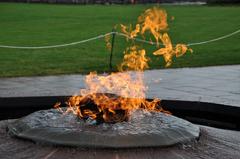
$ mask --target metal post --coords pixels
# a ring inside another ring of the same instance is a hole
[[[109,68],[110,70],[108,71],[112,72],[113,70],[112,61],[113,51],[115,38],[116,32],[115,34],[116,30],[114,29],[112,29],[113,34],[112,35],[111,48],[110,56],[109,63]]]

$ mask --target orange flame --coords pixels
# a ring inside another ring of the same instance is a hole
[[[91,72],[85,79],[86,85],[86,89],[82,89],[79,96],[72,96],[67,102],[68,107],[66,112],[71,112],[82,118],[89,117],[93,119],[100,117],[106,122],[117,122],[125,120],[131,111],[139,108],[146,109],[150,111],[159,111],[169,113],[161,108],[159,105],[160,100],[156,99],[149,101],[145,99],[145,94],[147,90],[143,78],[143,71],[149,67],[148,65],[149,59],[146,55],[146,50],[134,45],[132,45],[125,50],[123,61],[118,67],[119,72],[108,75],[99,75],[95,72]],[[128,27],[124,25],[120,25],[122,32],[127,35],[127,39],[133,39],[139,35],[145,36],[143,35],[149,31],[155,38],[157,46],[157,50],[152,53],[155,55],[161,55],[166,62],[166,66],[171,66],[173,56],[179,57],[185,54],[188,50],[193,51],[183,44],[178,44],[174,47],[171,42],[171,40],[167,33],[168,28],[166,11],[156,7],[154,8],[148,9],[138,18],[138,24],[135,25],[135,29],[133,29],[131,25]],[[86,106],[86,102],[92,102],[97,106],[93,109]],[[111,47],[109,42],[110,37],[106,37],[107,47]],[[118,98],[105,93],[115,94],[119,96]],[[119,110],[126,112],[119,116]],[[159,49],[160,41],[164,47]],[[57,103],[55,107],[59,109],[59,103]]]

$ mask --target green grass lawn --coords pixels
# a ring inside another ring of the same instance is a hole
[[[45,45],[52,45],[72,42],[88,38],[111,31],[114,25],[122,23],[124,24],[135,23],[139,14],[152,5],[114,5],[110,6],[98,5],[60,5],[38,4],[4,3],[0,3],[0,45],[38,46]],[[108,71],[108,65],[109,53],[106,49],[104,39],[101,39],[83,44],[62,48],[35,50],[24,50],[0,48],[0,77],[24,76],[79,73],[87,73],[94,70],[101,72]],[[179,42],[183,43],[196,42],[207,40],[230,33],[240,28],[240,7],[226,6],[215,6],[211,7],[207,6],[161,6],[167,10],[169,16],[174,16],[175,20],[170,22],[170,33],[173,43]],[[219,65],[240,64],[240,34],[217,42],[201,45],[191,47],[195,52],[175,60],[171,67],[189,67]],[[127,44],[122,37],[117,37],[116,40],[113,59],[114,65],[118,64],[122,58],[122,53]],[[163,68],[164,64],[162,58],[155,58],[150,54],[156,47],[138,43],[147,49],[149,55],[152,59],[150,65],[152,69]]]

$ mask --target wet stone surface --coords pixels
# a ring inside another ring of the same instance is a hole
[[[156,112],[149,112],[145,110],[137,110],[131,113],[130,119],[126,122],[121,122],[114,124],[105,123],[96,125],[93,120],[83,120],[78,118],[74,115],[69,113],[64,115],[53,108],[48,110],[42,110],[31,114],[15,121],[8,125],[8,133],[12,136],[31,140],[38,143],[47,144],[86,147],[118,148],[129,147],[155,147],[153,146],[163,147],[177,144],[178,143],[185,143],[196,139],[199,137],[200,131],[199,127],[187,121],[174,116]]]
[[[231,65],[227,66],[204,67],[196,68],[165,69],[157,70],[148,70],[144,72],[145,83],[149,88],[146,95],[147,98],[157,98],[169,100],[195,101],[222,104],[232,106],[240,107],[240,65]],[[58,76],[27,77],[11,78],[0,78],[0,97],[26,97],[31,96],[67,96],[75,94],[79,94],[79,90],[85,88],[84,82],[85,76],[83,75],[60,75]],[[112,92],[104,92],[108,94]]]

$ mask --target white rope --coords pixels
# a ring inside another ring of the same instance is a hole
[[[156,45],[156,42],[148,41],[143,39],[135,38],[131,38],[127,35],[122,33],[116,32],[111,32],[104,34],[100,35],[87,39],[79,41],[63,44],[56,45],[42,46],[18,46],[4,45],[0,45],[0,48],[4,48],[19,49],[43,49],[56,48],[70,46],[79,44],[88,42],[94,40],[102,38],[108,35],[116,34],[122,36],[132,39],[135,39],[133,40],[137,41],[153,45]],[[213,42],[221,40],[232,36],[239,33],[240,31],[240,29],[237,30],[229,34],[219,37],[209,40],[205,41],[192,43],[188,43],[187,46],[192,46],[204,44]]]
[[[240,29],[237,30],[229,34],[219,37],[209,40],[205,41],[192,43],[188,43],[187,46],[192,46],[204,44],[213,42],[221,40],[232,36],[239,33],[240,31]],[[130,38],[128,35],[121,33],[116,32],[116,34],[120,35],[121,36],[127,37],[127,38],[136,40],[137,41],[153,45],[155,45],[158,43],[154,42],[145,40],[137,38]],[[172,44],[175,45],[177,44]]]
[[[186,44],[189,46],[199,45],[213,42],[221,40],[232,36],[240,32],[240,29],[237,30],[231,33],[217,38],[205,41],[193,43]]]
[[[157,45],[156,44],[155,42],[148,41],[143,39],[137,38],[132,38],[128,36],[128,35],[123,33],[115,32],[115,34],[126,37],[126,38],[133,39],[133,40],[145,43],[153,45]]]
[[[4,45],[0,45],[0,48],[4,48],[19,49],[44,49],[55,48],[64,47],[68,46],[75,45],[87,42],[98,39],[105,37],[105,36],[113,34],[115,32],[110,32],[105,34],[99,35],[98,36],[83,40],[69,43],[56,45],[42,46],[16,46]]]

